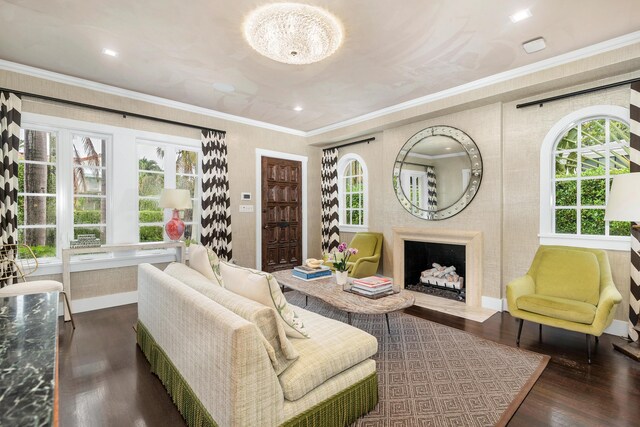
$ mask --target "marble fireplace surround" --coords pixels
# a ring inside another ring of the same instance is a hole
[[[466,270],[465,284],[466,292],[466,307],[481,308],[483,268],[482,257],[482,232],[461,230],[424,228],[393,227],[393,279],[395,283],[400,283],[404,288],[404,279],[405,241],[412,241],[447,244],[461,245],[465,246]],[[465,303],[452,302],[459,305],[465,305]]]

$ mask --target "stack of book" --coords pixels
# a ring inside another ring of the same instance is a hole
[[[354,279],[352,283],[351,292],[358,293],[370,297],[393,293],[393,286],[390,278],[376,276],[373,276],[360,279]]]
[[[309,267],[305,265],[294,267],[293,272],[293,276],[300,279],[308,281],[321,279],[326,277],[330,277],[332,273],[329,267],[325,266],[321,266],[316,268]]]

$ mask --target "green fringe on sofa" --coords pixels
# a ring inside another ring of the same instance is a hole
[[[375,373],[290,420],[286,421],[282,427],[316,427],[347,426],[352,424],[360,417],[373,410],[378,402],[378,390],[377,375]],[[164,351],[156,343],[152,336],[140,321],[137,321],[137,342],[151,366],[151,371],[159,377],[189,427],[217,427],[216,423],[198,399],[193,391],[172,363]]]

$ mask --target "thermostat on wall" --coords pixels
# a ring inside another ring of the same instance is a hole
[[[242,193],[241,194],[241,200],[246,201],[248,201],[252,199],[251,194],[252,193],[244,192]]]

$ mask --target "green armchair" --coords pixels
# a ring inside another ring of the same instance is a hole
[[[358,249],[358,253],[350,257],[350,261],[347,264],[349,273],[349,277],[360,278],[371,276],[377,273],[380,260],[383,240],[383,234],[370,232],[357,232],[347,247]],[[333,264],[327,261],[324,263],[333,269]]]
[[[516,344],[519,345],[524,319],[543,325],[555,327],[586,334],[588,362],[591,363],[591,335],[596,336],[596,342],[605,329],[612,323],[616,304],[620,303],[622,298],[613,281],[607,254],[604,250],[557,246],[540,246],[526,275],[507,284],[507,298],[508,308],[511,315],[519,319],[519,324]]]

